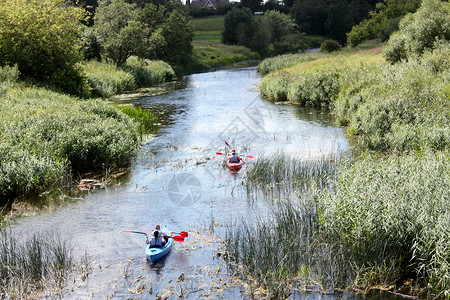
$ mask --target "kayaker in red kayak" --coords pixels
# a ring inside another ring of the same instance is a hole
[[[241,159],[239,155],[238,156],[235,149],[232,149],[228,155],[229,161],[231,163],[239,163]]]
[[[153,236],[150,242],[148,239],[148,237],[146,234],[147,238],[146,243],[149,244],[150,244],[150,248],[160,248],[164,246],[167,242],[170,237],[172,237],[172,232],[170,232],[170,235],[166,234],[167,233],[162,232],[159,224],[156,224],[155,228],[153,231]]]

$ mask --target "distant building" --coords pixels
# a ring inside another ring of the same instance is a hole
[[[230,0],[192,0],[190,4],[191,7],[196,8],[207,8],[215,10],[220,6],[231,3],[228,1]]]

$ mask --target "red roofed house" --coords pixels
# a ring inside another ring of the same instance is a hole
[[[192,0],[190,5],[194,8],[208,8],[216,10],[218,7],[230,3],[229,0]]]

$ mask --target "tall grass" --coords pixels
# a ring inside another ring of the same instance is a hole
[[[1,96],[0,107],[0,130],[2,137],[0,144],[0,199],[5,200],[26,193],[40,191],[71,171],[83,171],[94,170],[126,162],[136,153],[139,146],[140,136],[138,124],[115,107],[99,100],[83,101],[67,96],[42,89],[18,87],[9,89],[5,95]]]
[[[139,107],[129,106],[125,106],[121,105],[123,106],[116,106],[124,113],[129,116],[139,124],[140,132],[141,136],[148,133],[152,131],[156,128],[156,124],[158,121],[158,116],[154,114]]]
[[[297,203],[281,202],[269,218],[261,218],[254,225],[243,221],[236,226],[230,226],[224,239],[230,262],[235,269],[240,266],[256,285],[263,287],[269,298],[276,299],[289,296],[293,286],[313,283],[324,290],[332,288],[366,291],[375,286],[386,287],[394,284],[394,289],[402,287],[404,281],[396,282],[399,278],[410,278],[413,282],[409,291],[414,294],[450,297],[450,259],[448,255],[450,240],[450,153],[423,152],[406,155],[393,155],[385,157],[377,155],[365,155],[351,162],[340,165],[332,183],[334,189],[315,190],[312,196]],[[421,288],[414,289],[415,284]]]
[[[266,193],[274,193],[279,194],[293,192],[304,192],[310,189],[312,185],[322,188],[328,187],[329,179],[335,175],[337,162],[339,158],[336,156],[330,156],[307,160],[303,158],[293,156],[283,153],[277,153],[270,157],[258,157],[247,172],[247,178],[246,187],[249,194],[255,189],[260,189]]]
[[[134,76],[137,87],[149,87],[155,84],[163,82],[172,80],[175,76],[175,72],[170,65],[164,62],[159,60],[155,60],[141,59],[135,56],[131,56],[133,57],[128,58],[126,62],[121,68]]]
[[[9,229],[3,228],[0,234],[0,297],[10,299],[18,299],[33,298],[36,293],[44,289],[61,288],[64,284],[69,271],[73,265],[72,247],[68,241],[57,235],[47,235],[35,233],[26,239],[22,239],[13,234]]]
[[[137,86],[135,79],[132,74],[126,72],[112,64],[104,63],[93,60],[82,63],[82,68],[92,89],[92,93],[94,96],[107,97],[118,94],[124,91],[129,91],[135,89]]]

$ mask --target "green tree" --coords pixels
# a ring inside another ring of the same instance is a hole
[[[262,6],[263,0],[241,0],[240,4],[241,2],[242,7],[250,9],[253,13],[261,10]]]
[[[164,39],[164,46],[159,48],[162,50],[157,58],[165,61],[173,65],[181,63],[191,54],[193,49],[192,42],[194,34],[191,26],[183,15],[177,11],[172,11],[167,20],[161,27],[160,33]]]
[[[238,44],[237,28],[241,25],[242,26],[250,25],[253,17],[251,11],[247,8],[240,9],[234,8],[225,15],[224,22],[224,28],[222,32],[222,43],[227,44]]]
[[[327,12],[328,8],[327,4],[325,0],[296,0],[291,10],[291,14],[293,18],[298,26],[298,30],[306,33],[312,35],[326,35],[325,26],[325,22],[327,18]]]
[[[103,48],[107,58],[115,62],[116,64],[121,65],[132,55],[142,56],[146,53],[147,45],[148,29],[146,25],[140,21],[141,12],[135,4],[129,4],[122,0],[102,0],[97,9],[94,19],[95,24],[94,27],[103,42]]]
[[[79,35],[83,27],[81,21],[84,16],[84,12],[81,8],[68,5],[62,0],[1,0],[0,5],[0,66],[17,64],[22,77],[27,77],[45,81],[52,81],[64,73],[73,77],[67,79],[81,82],[82,78],[75,65],[80,61],[81,56]]]
[[[352,21],[352,10],[350,4],[345,0],[335,0],[328,8],[328,15],[327,19],[325,23],[326,35],[337,41],[341,43],[345,43],[346,39],[346,33],[352,29],[353,22]]]
[[[395,19],[402,17],[408,13],[414,13],[420,5],[421,0],[384,0],[383,2],[377,3],[375,10],[369,13],[369,18],[354,26],[351,31],[347,34],[347,44],[353,47],[368,39],[373,39],[378,37],[381,30],[385,30],[390,27],[391,32],[384,32],[383,34],[388,35],[397,29],[397,28],[391,24],[395,24]]]
[[[399,27],[399,31],[393,34],[389,40],[384,52],[385,57],[389,62],[394,63],[404,59],[409,59],[410,57],[421,56],[427,50],[432,50],[441,43],[450,41],[450,3],[445,1],[435,0],[424,0],[421,7],[413,14],[409,14],[400,21]]]
[[[279,42],[285,35],[291,34],[295,32],[296,24],[289,16],[278,11],[266,11],[263,17],[263,20],[267,25],[272,37],[272,41]]]

